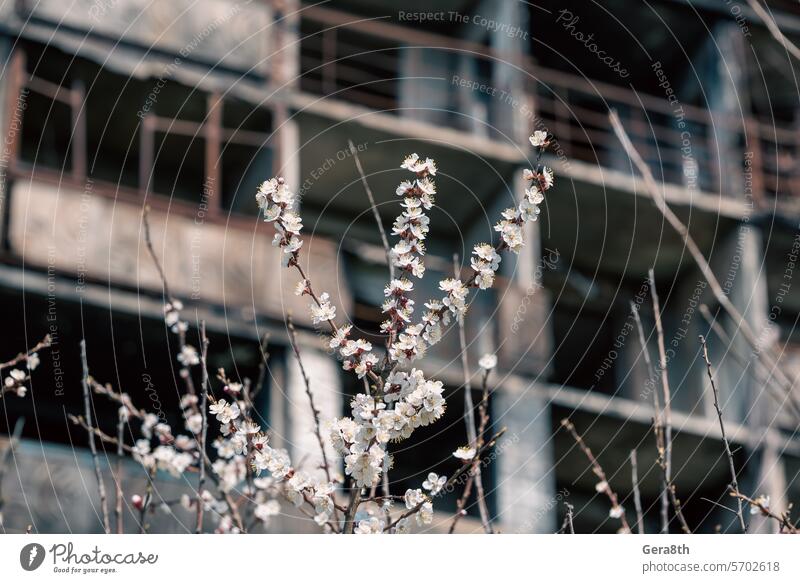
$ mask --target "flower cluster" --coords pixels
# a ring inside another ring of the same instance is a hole
[[[422,259],[425,253],[424,241],[429,230],[429,219],[423,211],[432,209],[436,187],[431,178],[436,175],[436,164],[429,158],[421,160],[417,154],[410,154],[400,166],[416,174],[416,179],[402,181],[396,190],[397,195],[403,197],[401,205],[404,209],[393,225],[393,233],[401,239],[392,249],[392,257],[396,266],[405,272],[419,278],[423,276],[425,268]]]
[[[338,352],[342,359],[344,370],[352,370],[361,378],[368,374],[378,362],[378,357],[371,352],[372,344],[362,339],[352,341],[349,337],[352,326],[337,327],[334,321],[336,317],[336,308],[332,303],[328,292],[323,292],[317,297],[313,292],[310,281],[304,277],[296,286],[295,294],[300,296],[307,295],[311,296],[313,301],[310,307],[312,321],[315,325],[327,322],[333,331],[329,344],[331,349]],[[299,235],[302,226],[300,217],[291,209],[294,203],[294,198],[281,176],[264,182],[260,186],[256,195],[256,200],[259,206],[264,212],[265,221],[275,222],[276,233],[273,243],[283,248],[286,260],[283,266],[295,266],[300,270],[298,261],[302,240]]]
[[[181,319],[180,311],[183,309],[183,303],[175,299],[170,299],[165,305],[163,310],[165,322],[169,327],[171,331],[179,337],[180,345],[180,350],[176,358],[185,369],[200,364],[200,357],[196,348],[186,342],[186,332],[188,329],[188,323]],[[184,370],[182,374],[188,374],[188,370]]]
[[[493,228],[500,233],[501,244],[493,248],[489,243],[480,243],[474,247],[471,259],[473,275],[465,281],[455,278],[446,278],[439,282],[439,288],[447,294],[440,300],[431,301],[425,304],[428,309],[422,319],[423,326],[419,336],[432,345],[441,338],[441,327],[447,325],[447,316],[449,312],[458,317],[463,317],[467,309],[466,299],[470,286],[485,290],[494,284],[495,276],[501,260],[499,252],[505,249],[518,253],[524,243],[522,226],[528,221],[536,220],[539,213],[539,205],[544,199],[544,192],[552,187],[554,179],[551,168],[543,167],[540,171],[524,170],[524,178],[531,183],[526,189],[524,198],[517,207],[507,209],[502,212],[503,219]],[[539,156],[550,143],[546,132],[536,131],[530,138],[532,145],[539,148]]]
[[[523,178],[531,184],[525,189],[525,196],[516,208],[508,208],[501,213],[503,218],[494,228],[500,233],[504,245],[514,253],[518,253],[524,243],[522,226],[527,222],[536,220],[540,212],[539,205],[544,199],[544,193],[552,187],[554,182],[553,170],[545,166],[540,171],[524,170]],[[542,148],[546,146],[547,140],[541,142],[541,138],[535,140],[533,135],[530,143],[540,143]]]
[[[501,257],[493,247],[486,243],[475,245],[471,262],[471,267],[476,273],[476,283],[480,289],[487,289],[492,287],[494,283],[496,273],[500,265]]]
[[[27,392],[27,388],[24,382],[29,379],[26,372],[20,369],[12,369],[7,377],[5,378],[3,387],[4,391],[13,392],[19,397],[24,397]]]
[[[24,397],[27,393],[27,387],[25,384],[30,378],[28,372],[19,368],[15,368],[9,371],[9,375],[4,380],[0,391],[0,395],[7,392],[12,393],[19,397]],[[25,362],[26,367],[28,371],[32,371],[37,368],[40,362],[38,355],[35,351],[26,356],[18,357],[17,362],[21,359]]]
[[[327,525],[336,511],[333,497],[335,486],[332,482],[324,482],[292,467],[289,455],[286,450],[271,447],[267,436],[259,425],[245,416],[246,404],[237,402],[229,403],[222,398],[210,404],[209,410],[219,423],[222,435],[214,444],[219,456],[213,467],[217,475],[221,476],[226,488],[233,488],[245,479],[248,468],[258,474],[263,471],[268,471],[272,478],[258,476],[252,485],[257,489],[275,486],[279,483],[286,498],[297,507],[305,505],[314,509],[314,519],[320,525]],[[264,500],[257,501],[256,515],[263,523],[275,513],[275,505]]]
[[[407,510],[418,508],[416,515],[416,521],[419,526],[432,524],[433,518],[433,505],[429,498],[419,489],[409,489],[405,492],[404,499]]]
[[[388,373],[377,368],[378,360],[369,341],[350,339],[352,325],[337,327],[334,322],[336,311],[327,293],[316,296],[298,264],[300,221],[290,209],[293,200],[281,178],[263,183],[256,197],[267,221],[275,221],[277,232],[275,240],[289,257],[287,264],[297,266],[303,278],[296,287],[297,295],[310,295],[314,300],[311,310],[314,324],[328,322],[333,331],[328,346],[342,358],[344,370],[352,370],[361,378],[370,375],[374,390],[356,395],[351,402],[351,416],[330,421],[329,437],[334,450],[343,457],[346,473],[359,489],[377,486],[385,469],[391,465],[387,449],[388,442],[407,439],[416,428],[430,424],[443,416],[446,406],[441,382],[426,378],[419,369],[399,370],[425,355],[426,347],[439,341],[451,318],[465,316],[469,287],[486,289],[492,286],[501,260],[499,251],[507,248],[517,252],[522,244],[522,225],[529,220],[535,220],[545,191],[552,186],[552,172],[546,168],[536,173],[526,171],[525,176],[531,183],[520,206],[503,212],[503,220],[496,228],[503,242],[496,248],[484,242],[475,246],[471,257],[472,277],[465,281],[458,278],[446,278],[438,283],[444,298],[427,302],[420,323],[412,323],[415,302],[409,297],[414,288],[412,277],[421,278],[426,270],[423,261],[430,220],[424,212],[432,208],[436,187],[432,179],[438,171],[433,160],[412,154],[400,166],[416,174],[415,178],[401,182],[396,191],[403,199],[402,212],[395,220],[392,233],[399,239],[390,252],[390,260],[401,272],[385,286],[382,310],[387,316],[380,329],[387,334],[387,357],[395,364]],[[287,452],[270,448],[264,438],[252,456],[252,465],[258,470],[268,470],[275,480],[284,481],[291,501],[313,505],[319,522],[324,525],[333,515],[333,483],[321,484],[292,469]],[[418,524],[431,524],[433,508],[431,497],[439,493],[446,483],[446,478],[431,473],[422,485],[428,494],[419,489],[407,491],[404,500],[407,510],[412,510]],[[231,435],[245,433],[234,446],[245,452],[249,451],[253,434],[242,430],[241,412],[220,400],[212,411]],[[385,507],[386,521],[374,514],[356,521],[355,533],[407,532],[408,518],[387,525],[390,509]],[[461,448],[453,454],[467,464],[476,454],[475,448]],[[537,132],[531,138],[531,144],[542,149],[548,144],[547,133]],[[482,359],[481,366],[488,371],[496,365],[496,357]],[[260,429],[255,425],[255,436],[260,437]]]
[[[466,285],[459,279],[447,278],[439,282],[439,288],[447,294],[443,299],[442,303],[446,308],[456,316],[462,316],[467,312],[466,299],[468,292]]]
[[[387,376],[383,398],[362,394],[356,395],[351,402],[352,417],[336,419],[331,423],[330,437],[333,448],[345,458],[345,473],[351,476],[359,487],[371,487],[379,482],[387,454],[385,448],[389,441],[408,438],[415,428],[428,425],[441,417],[446,409],[442,382],[425,379],[421,371],[413,368],[411,372],[396,371]]]
[[[362,378],[371,371],[378,361],[378,357],[372,352],[372,344],[362,339],[354,340],[349,338],[352,327],[351,325],[345,325],[338,328],[336,332],[332,335],[329,342],[329,346],[332,350],[337,351],[342,359],[344,370],[353,370],[359,378]]]
[[[293,209],[295,198],[281,176],[263,182],[259,187],[256,196],[256,200],[259,207],[263,212],[264,220],[268,222],[274,222],[276,233],[273,240],[273,245],[278,246],[283,250],[283,265],[296,265],[302,244],[302,240],[299,235],[302,228],[302,219]]]
[[[396,219],[393,226],[393,234],[400,238],[391,251],[391,260],[401,271],[400,278],[392,280],[383,292],[386,298],[381,309],[389,317],[381,324],[381,330],[389,335],[389,347],[401,335],[400,342],[401,346],[391,353],[395,360],[401,360],[401,355],[408,352],[411,346],[416,344],[416,337],[422,331],[403,333],[410,324],[415,302],[408,297],[413,288],[413,284],[409,277],[421,278],[426,270],[423,261],[425,250],[425,242],[429,229],[430,218],[423,212],[432,208],[437,187],[431,178],[436,175],[436,165],[430,157],[422,161],[417,154],[411,154],[404,160],[401,167],[414,173],[417,178],[402,181],[396,190],[397,195],[403,197],[403,211]]]
[[[318,304],[314,304],[311,306],[312,320],[315,325],[325,321],[331,321],[335,319],[336,312],[336,308],[331,304],[329,294],[325,292],[320,295]]]

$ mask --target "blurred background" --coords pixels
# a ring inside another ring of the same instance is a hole
[[[453,253],[468,257],[475,242],[493,239],[493,223],[523,193],[522,169],[536,165],[528,137],[537,128],[555,136],[545,161],[557,174],[522,254],[504,259],[496,288],[474,296],[466,327],[471,366],[486,352],[498,353],[499,366],[490,379],[492,422],[509,430],[483,474],[491,511],[503,532],[555,532],[570,502],[579,532],[617,531],[588,462],[558,422],[569,415],[597,456],[627,510],[632,512],[630,451],[635,449],[647,529],[658,531],[660,476],[652,428],[654,385],[630,312],[630,301],[640,305],[650,359],[658,361],[646,272],[653,267],[663,311],[675,431],[674,478],[688,520],[701,532],[736,529],[726,490],[730,477],[697,336],[706,334],[743,493],[768,495],[778,512],[800,498],[798,420],[764,389],[770,377],[712,294],[680,238],[665,222],[607,122],[609,108],[618,114],[674,211],[686,223],[733,303],[759,335],[760,348],[776,351],[787,371],[797,368],[800,283],[793,280],[800,242],[800,114],[796,62],[745,2],[700,0],[602,1],[439,0],[435,2],[229,0],[1,0],[0,5],[0,204],[0,298],[3,308],[0,360],[6,361],[51,333],[54,347],[41,353],[28,398],[0,400],[2,444],[22,417],[22,438],[1,479],[3,528],[7,532],[100,532],[86,433],[71,426],[65,415],[82,412],[80,341],[85,336],[92,375],[131,395],[140,406],[181,426],[175,340],[163,321],[163,286],[145,246],[141,211],[149,204],[155,249],[189,320],[209,324],[211,371],[223,366],[232,378],[255,378],[263,358],[258,341],[268,333],[269,376],[257,406],[273,437],[299,460],[317,455],[302,379],[288,350],[284,316],[292,309],[323,417],[342,416],[359,384],[328,355],[302,300],[294,295],[295,274],[281,268],[270,225],[259,220],[253,194],[260,181],[281,174],[299,195],[306,236],[302,258],[316,289],[330,291],[340,315],[377,343],[387,268],[376,225],[347,141],[354,142],[387,229],[401,209],[394,188],[406,176],[399,163],[412,151],[436,159],[438,194],[431,216],[426,283],[417,286],[417,303],[438,295],[437,281],[453,273]],[[447,417],[393,448],[392,492],[416,486],[432,471],[450,475],[459,465],[449,452],[466,443],[458,336],[452,329],[424,363],[425,372],[447,383]],[[800,39],[800,6],[783,0],[766,5],[785,35]],[[144,490],[145,472],[132,461],[123,468],[128,490]],[[97,399],[98,424],[113,434],[117,407]],[[287,515],[272,523],[275,532],[314,530],[314,525]],[[168,501],[187,484],[159,475],[158,495]],[[182,532],[192,529],[190,514],[158,523],[156,530]],[[473,502],[461,529],[481,530]],[[454,511],[455,498],[437,503],[437,516]],[[750,529],[767,532],[772,526],[755,518]]]

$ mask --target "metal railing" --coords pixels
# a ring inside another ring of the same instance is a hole
[[[638,150],[651,166],[658,180],[692,190],[713,193],[733,198],[751,196],[755,205],[769,205],[772,199],[783,201],[800,196],[800,133],[749,117],[738,117],[619,86],[535,65],[529,56],[502,54],[493,48],[470,41],[433,34],[382,20],[364,18],[325,8],[311,7],[304,10],[301,31],[301,90],[404,116],[421,115],[416,109],[429,107],[428,120],[467,131],[478,131],[501,126],[502,111],[519,107],[518,102],[532,103],[528,124],[542,124],[555,135],[564,154],[569,158],[593,163],[608,168],[626,170],[630,167],[609,124],[607,114],[610,109],[617,110]],[[507,90],[492,85],[492,69],[497,66],[513,68],[519,76],[522,94],[507,98]],[[421,51],[423,63],[418,72],[428,84],[415,87],[415,68],[409,68],[408,54]],[[467,89],[455,83],[452,76],[465,73],[471,75]],[[434,100],[442,109],[429,106],[425,92],[440,93]],[[436,53],[451,55],[452,60],[434,58]],[[519,111],[506,113],[519,120]]]

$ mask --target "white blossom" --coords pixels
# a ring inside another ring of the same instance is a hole
[[[480,359],[478,363],[480,368],[489,371],[493,369],[497,366],[498,360],[497,356],[493,354],[484,354]]]
[[[432,472],[429,473],[427,478],[422,485],[424,489],[430,491],[431,495],[435,495],[439,493],[446,483],[448,479],[444,476],[440,476],[437,474]]]
[[[36,369],[40,363],[40,359],[39,358],[38,353],[35,352],[30,354],[27,358],[27,366],[30,371],[32,371]]]
[[[370,518],[359,521],[354,531],[357,534],[381,534],[385,527],[385,523],[376,517],[370,517]]]
[[[200,361],[199,355],[196,349],[192,346],[187,344],[183,346],[180,352],[177,357],[178,361],[184,366],[188,367],[189,366],[198,365]]]
[[[541,147],[547,145],[547,131],[537,130],[532,133],[529,139],[530,143],[535,147]]]
[[[315,303],[311,305],[311,312],[314,325],[324,321],[329,321],[335,319],[336,309],[329,301],[330,298],[328,293],[324,292],[319,297],[319,306]]]
[[[474,458],[477,452],[475,448],[471,447],[461,446],[454,452],[453,451],[453,456],[459,459],[464,460],[470,460]]]

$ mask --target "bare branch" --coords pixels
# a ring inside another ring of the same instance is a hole
[[[384,532],[388,532],[398,524],[402,520],[414,515],[422,508],[424,504],[431,501],[429,497],[425,494],[424,500],[402,514],[396,519],[384,528]],[[469,462],[462,465],[448,480],[440,491],[448,491],[465,472],[469,471],[472,467],[472,463]],[[508,430],[504,427],[485,443],[481,449],[476,452],[476,456],[480,456],[486,451],[494,446],[499,438]]]
[[[483,375],[482,384],[482,398],[478,407],[480,419],[476,442],[476,454],[473,460],[473,468],[469,475],[462,495],[457,502],[457,509],[448,531],[449,535],[453,533],[458,522],[467,513],[463,510],[471,494],[476,475],[476,470],[480,468],[481,459],[477,451],[480,451],[483,445],[485,432],[489,421],[488,406],[489,395],[488,378],[490,371],[486,370]]]
[[[570,534],[575,534],[574,526],[573,521],[573,516],[574,506],[568,502],[564,502],[566,510],[565,517],[559,530],[557,534],[565,533],[568,529]]]
[[[633,493],[634,495],[634,502],[637,520],[636,519],[637,529],[638,534],[645,534],[641,497],[638,478],[638,474],[637,453],[636,449],[631,449],[630,454],[631,472]]]
[[[672,432],[671,409],[671,397],[668,376],[665,345],[659,300],[656,288],[653,269],[649,269],[648,274],[657,335],[657,342],[659,354],[659,364],[664,403],[661,446],[659,450],[664,476],[664,483],[682,528],[687,534],[692,533],[683,515],[680,502],[676,493],[676,488],[672,480]],[[659,425],[656,425],[656,430],[658,434]],[[662,506],[662,515],[665,514]]]
[[[739,492],[730,491],[730,495],[746,502],[766,516],[778,522],[781,530],[792,534],[800,534],[797,527],[790,522],[787,512],[780,516],[771,511],[767,505],[760,499],[753,499]]]
[[[122,485],[122,468],[124,453],[124,432],[127,416],[118,412],[117,433],[116,465],[115,488],[115,521],[117,533],[121,535],[124,531],[123,518],[123,509],[124,493]]]
[[[775,21],[772,17],[760,4],[757,0],[747,0],[748,4],[764,23],[773,37],[790,53],[797,59],[800,60],[800,49],[784,35]]]
[[[370,203],[372,212],[375,219],[385,253],[390,276],[390,279],[395,279],[394,261],[392,261],[391,248],[372,192],[369,186],[359,158],[357,149],[351,139],[347,141],[362,183]]]
[[[2,511],[5,503],[5,499],[2,492],[2,485],[9,465],[9,461],[14,453],[14,449],[17,445],[21,436],[25,421],[24,417],[19,417],[16,422],[8,443],[7,447],[3,450],[2,457],[0,457],[0,527],[5,533],[5,526],[3,522],[3,515]]]
[[[719,422],[723,442],[731,476],[731,486],[732,490],[735,494],[739,494],[739,487],[732,453],[726,433],[721,409],[718,398],[718,393],[713,376],[712,366],[708,356],[707,345],[705,337],[701,335],[699,339],[702,346],[702,356],[705,362],[707,374],[712,389],[715,408]],[[743,513],[742,499],[737,496],[738,508],[737,513],[742,531],[746,533],[746,526]]]
[[[320,411],[316,406],[310,384],[310,380],[304,367],[297,339],[296,332],[291,313],[287,313],[286,322],[289,333],[289,338],[305,387],[305,391],[308,398],[314,424],[314,431],[320,450],[322,458],[322,465],[328,482],[331,481],[330,469],[324,442],[321,434],[320,423]]]
[[[105,485],[102,476],[98,454],[95,441],[95,435],[92,425],[92,416],[91,399],[89,387],[89,373],[85,339],[82,339],[80,343],[81,358],[83,375],[82,380],[85,414],[85,421],[89,438],[89,444],[93,461],[95,475],[97,480],[102,516],[104,530],[106,534],[110,534],[111,530]]]
[[[780,381],[787,396],[800,409],[794,390],[795,381],[779,366],[778,357],[773,354],[768,355],[759,345],[757,335],[744,317],[729,299],[699,247],[689,233],[688,229],[668,206],[655,180],[649,167],[635,148],[627,134],[616,112],[610,111],[609,118],[615,132],[627,154],[643,176],[647,192],[653,200],[657,208],[682,239],[686,248],[700,270],[716,300],[737,324],[744,338],[753,349],[755,354],[764,364],[767,370],[773,370],[780,377]]]
[[[600,480],[602,485],[602,491],[609,499],[612,505],[612,511],[618,512],[618,517],[625,532],[630,533],[631,529],[627,520],[624,508],[620,505],[618,497],[608,482],[606,474],[591,450],[577,431],[573,423],[566,419],[562,419],[561,424],[572,436],[591,464],[593,472]]]
[[[459,332],[460,352],[461,361],[464,378],[464,419],[469,443],[474,445],[477,450],[480,446],[477,439],[472,393],[471,376],[469,366],[465,332],[464,319],[462,315],[456,317]],[[489,534],[493,533],[490,516],[485,500],[480,464],[473,464],[474,468],[470,477],[474,479],[480,516],[484,531]],[[457,253],[453,257],[455,278],[459,280],[460,272]]]
[[[202,384],[200,399],[201,429],[200,439],[198,446],[200,450],[199,476],[196,501],[197,506],[196,511],[196,533],[201,533],[203,529],[203,512],[204,508],[203,493],[206,476],[206,466],[202,459],[206,452],[207,444],[207,431],[208,427],[207,416],[207,404],[210,387],[207,358],[209,342],[207,337],[205,321],[200,321],[200,335],[201,349],[200,353]]]
[[[653,422],[654,432],[658,455],[658,461],[659,465],[662,469],[660,500],[660,505],[661,533],[668,533],[669,527],[669,500],[668,485],[663,472],[664,439],[663,435],[661,419],[661,410],[658,395],[658,390],[654,389],[653,394],[654,413]],[[649,351],[638,309],[631,301],[631,310],[636,323],[639,338],[648,372],[648,378],[651,382],[655,382],[656,374],[649,355]]]

